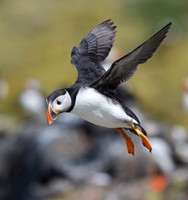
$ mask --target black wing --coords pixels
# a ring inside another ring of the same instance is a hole
[[[71,62],[77,70],[78,72],[78,77],[76,83],[82,84],[83,85],[87,85],[89,84],[100,77],[106,72],[100,63],[100,61],[103,61],[108,55],[113,45],[115,35],[116,31],[114,31],[116,27],[111,25],[114,23],[110,21],[112,20],[107,20],[94,28],[81,42],[78,47],[73,47],[71,54]]]
[[[106,90],[110,89],[112,90],[116,89],[119,84],[128,80],[132,77],[135,72],[137,68],[137,65],[140,64],[145,63],[148,59],[152,57],[153,54],[156,50],[165,37],[171,25],[171,22],[168,24],[149,39],[134,50],[128,54],[118,60],[114,62],[107,72],[99,79],[91,84],[90,86],[99,90]]]

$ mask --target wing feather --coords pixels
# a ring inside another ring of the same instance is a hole
[[[171,25],[171,22],[168,24],[149,39],[134,50],[128,54],[113,63],[107,72],[99,79],[91,84],[91,87],[93,87],[99,90],[104,90],[109,89],[113,90],[117,88],[119,84],[123,82],[128,81],[133,75],[137,69],[138,64],[140,64],[145,63],[148,59],[152,57],[153,54],[157,49],[160,44],[166,36],[167,33]]]
[[[116,31],[114,31],[116,27],[117,26],[112,26],[113,22],[110,21],[112,20],[107,20],[95,27],[80,43],[78,47],[73,47],[71,54],[71,62],[77,70],[78,71],[78,75],[77,82],[86,84],[90,83],[100,77],[106,72],[100,63],[100,62],[104,60],[108,55],[113,45]]]

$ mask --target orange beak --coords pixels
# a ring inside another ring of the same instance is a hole
[[[54,112],[52,108],[52,105],[49,103],[47,111],[47,122],[49,126],[51,123],[57,119],[58,115],[57,116],[58,112]]]

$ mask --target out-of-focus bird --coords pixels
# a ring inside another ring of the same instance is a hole
[[[25,111],[29,114],[33,116],[38,117],[41,119],[43,119],[45,110],[45,103],[43,94],[41,92],[40,83],[38,80],[31,78],[29,78],[25,83],[24,87],[25,87],[23,92],[21,94],[19,100],[20,104]]]
[[[165,37],[171,25],[171,22],[155,34],[149,39],[131,52],[114,62],[106,72],[100,63],[108,56],[113,44],[116,31],[111,20],[107,20],[95,27],[81,42],[78,47],[73,47],[71,54],[71,62],[78,72],[78,77],[75,83],[68,88],[56,90],[48,96],[46,100],[48,105],[47,114],[47,121],[49,125],[57,118],[58,114],[65,112],[70,112],[76,114],[82,118],[94,124],[110,128],[116,128],[125,140],[128,148],[128,153],[134,154],[134,145],[130,137],[125,133],[126,129],[141,137],[143,145],[151,152],[152,148],[146,136],[146,132],[142,127],[136,115],[129,109],[118,95],[116,91],[119,85],[124,82],[129,80],[132,77],[136,70],[138,65],[146,62],[151,57]]]
[[[188,77],[186,77],[181,84],[181,87],[183,91],[182,102],[185,109],[188,114]]]

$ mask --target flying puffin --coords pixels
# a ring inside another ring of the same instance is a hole
[[[129,53],[113,63],[110,68],[106,71],[100,63],[102,61],[107,57],[113,45],[116,32],[115,30],[116,26],[113,26],[113,22],[111,20],[107,20],[95,27],[80,43],[77,47],[73,47],[71,54],[71,62],[78,72],[78,76],[76,82],[68,88],[60,89],[56,90],[48,96],[46,100],[48,105],[47,114],[47,123],[50,124],[57,119],[58,114],[65,112],[73,113],[90,122],[97,125],[109,128],[116,128],[116,129],[126,141],[128,152],[129,153],[134,155],[134,145],[130,137],[124,132],[129,131],[141,137],[143,145],[151,152],[152,148],[147,138],[146,132],[140,123],[138,118],[125,104],[122,99],[118,96],[117,89],[120,84],[127,81],[132,77],[136,70],[138,65],[146,62],[151,57],[165,37],[171,25],[171,22],[169,23],[145,42]]]

